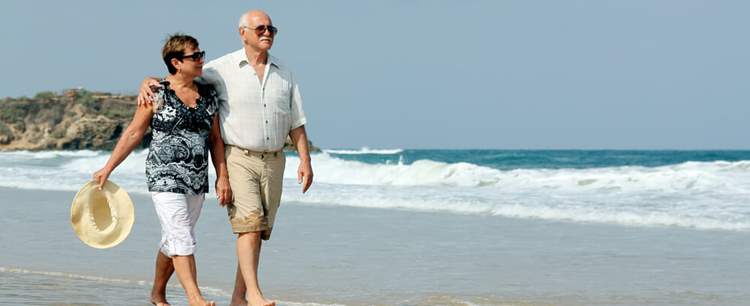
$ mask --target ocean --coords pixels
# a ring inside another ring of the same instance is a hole
[[[288,155],[282,204],[272,240],[263,248],[261,278],[264,291],[283,305],[749,305],[750,288],[750,151],[500,150],[423,150],[362,148],[325,150],[312,156],[316,182],[307,194],[302,194],[296,180],[297,156]],[[127,190],[136,204],[136,222],[129,239],[111,250],[92,250],[78,241],[69,225],[69,207],[75,193],[106,161],[110,152],[90,151],[0,152],[0,197],[5,213],[0,215],[0,304],[45,305],[143,305],[147,303],[159,229],[146,187],[144,172],[145,151],[134,152],[109,178]],[[199,246],[197,253],[199,282],[208,296],[226,305],[234,276],[233,241],[224,209],[217,207],[215,196],[209,195],[198,226]],[[182,291],[175,281],[169,295],[173,306],[185,301]]]

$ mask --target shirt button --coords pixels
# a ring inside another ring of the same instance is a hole
[[[265,123],[268,124],[268,120],[266,120]]]
[[[270,138],[268,137],[265,139],[270,140]]]
[[[264,107],[266,107],[266,104],[264,104]]]

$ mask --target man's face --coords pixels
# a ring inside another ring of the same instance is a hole
[[[244,27],[240,29],[240,33],[244,42],[252,48],[259,51],[267,51],[271,49],[274,39],[276,33],[276,29],[267,15],[261,14],[252,14],[248,16],[248,27]]]

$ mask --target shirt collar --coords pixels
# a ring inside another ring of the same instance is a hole
[[[249,64],[243,48],[235,52],[235,61],[237,64],[239,68],[241,68]],[[277,67],[278,68],[280,67],[277,59],[271,55],[269,53],[268,57],[267,62],[272,65]]]

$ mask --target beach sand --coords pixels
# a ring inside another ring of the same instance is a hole
[[[747,305],[750,295],[750,235],[744,232],[704,231],[681,228],[619,226],[396,210],[298,205],[283,202],[271,241],[263,245],[260,276],[264,291],[270,297],[289,305],[337,304],[352,305]],[[149,196],[130,193],[136,205],[136,222],[129,238],[117,247],[100,251],[86,246],[75,237],[69,223],[70,203],[75,193],[0,188],[0,196],[3,212],[0,216],[0,303],[36,305],[138,305],[147,303],[159,235],[159,227]],[[200,284],[208,296],[225,304],[231,291],[235,268],[234,241],[226,217],[226,211],[209,198],[198,223],[198,249],[196,254]],[[169,295],[174,302],[182,297],[181,287],[173,287]]]

